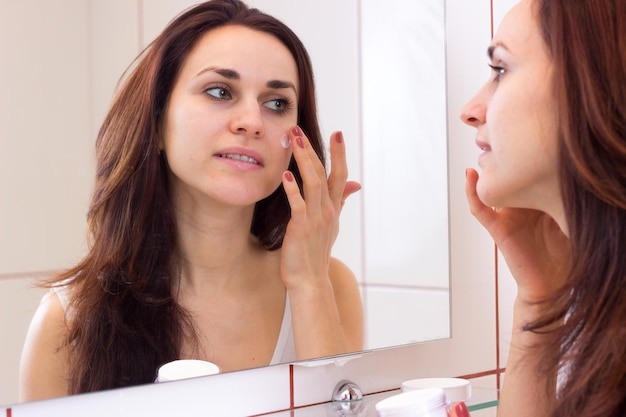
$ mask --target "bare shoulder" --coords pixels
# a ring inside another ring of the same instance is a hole
[[[332,257],[330,260],[329,269],[329,276],[335,290],[336,291],[342,288],[346,287],[346,289],[353,287],[359,287],[355,276],[351,269],[343,262],[336,258]]]
[[[65,312],[57,295],[54,291],[50,289],[44,296],[30,324],[24,345],[20,362],[19,379],[19,401],[31,401],[67,395],[66,372],[66,350],[63,346],[66,330]]]
[[[345,329],[346,339],[350,351],[359,351],[363,349],[364,337],[364,325],[363,310],[361,298],[361,292],[356,277],[349,267],[341,261],[335,258],[331,258],[329,269],[329,275],[333,288],[335,299],[342,323]]]

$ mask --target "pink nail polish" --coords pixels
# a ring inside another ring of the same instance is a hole
[[[294,180],[293,174],[289,171],[286,171],[284,174],[285,179],[289,182],[293,182]]]
[[[464,402],[458,402],[454,407],[457,417],[470,417],[470,415],[466,405]]]
[[[302,131],[301,130],[298,126],[294,126],[291,130],[292,134],[295,136],[300,136],[302,135]]]
[[[342,143],[344,139],[343,137],[343,133],[342,132],[338,132],[338,134],[336,136],[336,142],[338,143]]]
[[[300,148],[304,148],[304,145],[301,137],[299,135],[296,139],[296,142]]]

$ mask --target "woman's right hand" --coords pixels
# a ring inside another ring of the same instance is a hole
[[[570,259],[568,238],[559,227],[552,217],[543,212],[531,209],[505,208],[495,209],[484,204],[477,195],[476,186],[479,176],[475,170],[468,168],[466,176],[466,194],[471,212],[490,234],[503,255],[518,286],[518,300],[533,304],[544,300],[564,285]]]

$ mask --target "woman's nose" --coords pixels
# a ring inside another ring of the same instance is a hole
[[[477,127],[481,124],[485,123],[486,117],[486,108],[485,101],[480,99],[480,92],[465,104],[461,110],[460,115],[461,120],[468,125],[473,127]]]
[[[264,126],[261,107],[256,100],[242,100],[237,105],[234,112],[232,122],[232,130],[238,133],[245,133],[257,137],[262,135]]]

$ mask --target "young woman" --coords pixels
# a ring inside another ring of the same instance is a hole
[[[179,358],[207,359],[226,371],[362,350],[363,320],[358,287],[350,269],[329,255],[338,231],[338,219],[344,200],[361,186],[348,180],[342,133],[330,136],[331,172],[327,178],[323,143],[317,121],[312,68],[307,52],[295,34],[279,21],[236,0],[214,0],[195,6],[172,21],[140,57],[117,94],[98,134],[96,183],[88,217],[92,246],[82,262],[55,278],[30,327],[21,361],[20,399],[25,401],[152,382],[160,365]]]
[[[514,309],[514,327],[498,416],[626,416],[626,214],[626,3],[622,0],[523,0],[505,17],[488,50],[493,76],[462,111],[462,119],[477,130],[476,144],[483,151],[479,158],[480,176],[473,169],[468,169],[466,190],[471,211],[491,234],[505,258],[518,286]]]

